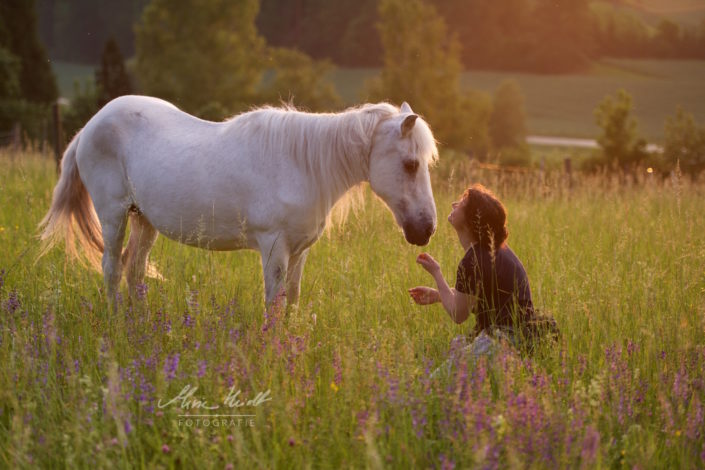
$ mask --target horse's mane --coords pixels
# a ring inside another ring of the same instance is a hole
[[[229,122],[233,132],[247,134],[250,139],[256,136],[263,158],[283,158],[288,156],[315,181],[319,183],[322,201],[330,208],[335,201],[331,200],[331,194],[340,194],[342,188],[349,188],[354,182],[369,178],[369,158],[375,129],[382,122],[398,114],[400,109],[386,102],[353,107],[339,113],[310,113],[301,111],[290,105],[279,107],[261,107],[234,117]],[[422,119],[418,119],[411,137],[419,153],[431,163],[437,159],[437,151],[435,141],[429,127]],[[339,201],[336,208],[340,210],[343,221],[355,199],[359,200],[360,191],[353,191]]]

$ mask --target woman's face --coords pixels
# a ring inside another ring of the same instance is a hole
[[[468,202],[464,199],[451,203],[452,209],[448,217],[448,220],[453,227],[458,231],[466,229],[467,225],[465,218],[465,212],[463,209],[464,205]]]

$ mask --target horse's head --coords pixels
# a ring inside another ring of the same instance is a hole
[[[408,104],[403,103],[399,113],[380,123],[375,130],[370,158],[370,170],[369,177],[371,188],[386,204],[394,214],[397,224],[403,229],[406,240],[414,245],[426,245],[436,228],[437,218],[435,204],[430,181],[429,166],[438,156],[434,138],[427,124],[414,113]]]

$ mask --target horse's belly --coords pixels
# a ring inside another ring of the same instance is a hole
[[[174,231],[166,230],[161,230],[157,229],[159,232],[168,238],[186,245],[216,251],[229,251],[250,248],[254,248],[251,241],[246,235],[242,234],[238,236],[218,236],[206,233],[191,235],[184,235]]]
[[[216,218],[210,218],[200,217],[194,218],[182,216],[169,216],[165,213],[151,215],[148,211],[144,214],[158,232],[170,239],[191,246],[218,251],[225,251],[256,247],[255,241],[244,223],[238,223],[236,217],[227,217],[227,221]]]

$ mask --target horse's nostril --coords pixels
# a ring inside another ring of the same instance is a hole
[[[427,244],[435,230],[434,224],[429,222],[420,223],[408,223],[404,224],[404,229],[405,237],[408,242],[416,245],[423,246]]]

